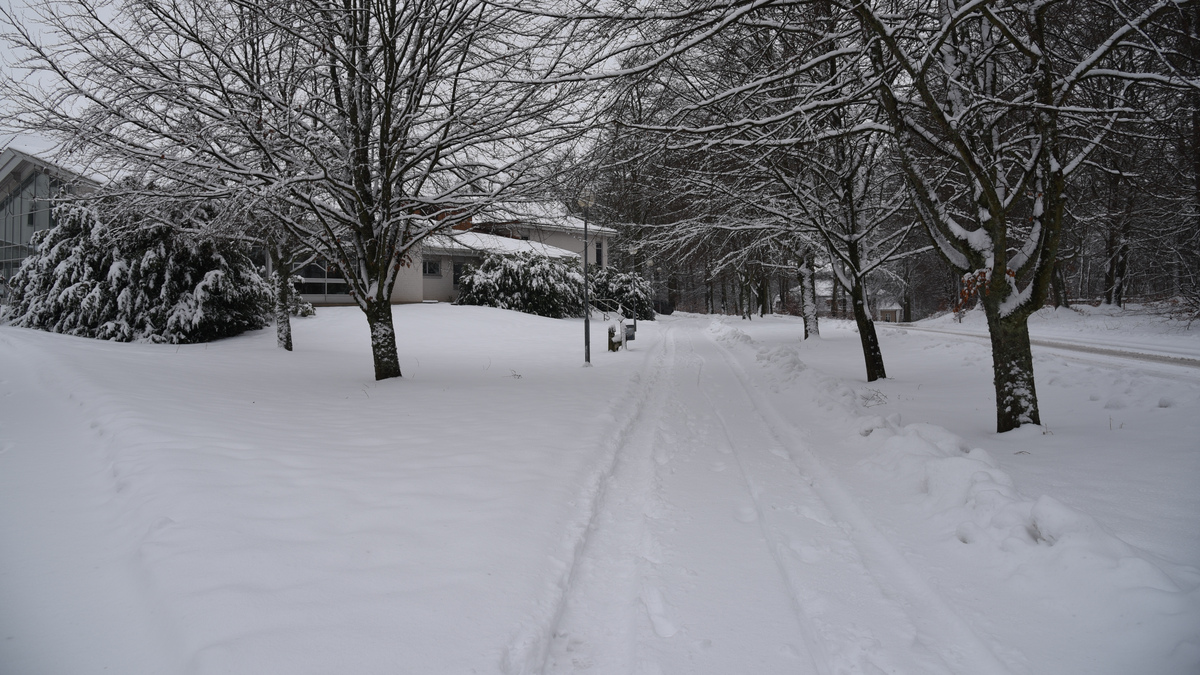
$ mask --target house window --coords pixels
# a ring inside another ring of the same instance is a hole
[[[442,277],[441,268],[441,262],[437,260],[428,260],[422,262],[422,270],[424,276],[437,277]]]
[[[452,266],[452,282],[454,286],[458,286],[464,270],[465,263],[461,262],[454,262]]]
[[[595,244],[596,264],[597,267],[603,266],[603,240],[597,240]]]
[[[349,287],[340,270],[336,265],[323,260],[317,260],[307,264],[292,273],[301,276],[301,281],[294,287],[303,295],[315,296],[326,295],[349,295]]]

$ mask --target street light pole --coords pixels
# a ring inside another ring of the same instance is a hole
[[[591,366],[590,355],[590,308],[589,285],[589,260],[588,220],[590,209],[596,200],[590,192],[584,194],[578,200],[578,204],[583,208],[584,234],[583,261],[584,291],[584,307],[585,313],[584,322],[585,367]]]
[[[590,366],[590,311],[588,249],[589,244],[588,237],[588,211],[591,209],[585,208],[584,213],[584,237],[583,260],[584,292],[584,311],[585,309],[584,324],[585,366]]]

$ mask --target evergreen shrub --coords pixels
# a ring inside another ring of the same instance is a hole
[[[467,266],[460,280],[458,304],[491,306],[554,318],[577,317],[583,315],[583,275],[574,263],[530,252],[512,254],[487,254],[477,267]]]
[[[653,292],[649,283],[638,274],[630,272],[621,272],[611,266],[600,268],[589,274],[593,307],[610,312],[623,311],[626,317],[631,317],[640,320],[653,320],[655,316],[653,305]]]
[[[166,224],[146,223],[123,229],[119,237],[89,208],[67,204],[55,209],[56,226],[35,234],[31,244],[36,249],[10,281],[11,303],[4,312],[14,325],[79,336],[120,341],[142,340],[167,343],[194,343],[215,340],[266,326],[271,300],[269,288],[250,259],[248,247],[240,242],[189,236]]]

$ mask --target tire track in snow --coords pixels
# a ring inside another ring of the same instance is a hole
[[[762,530],[762,520],[732,455],[733,451],[715,419],[717,408],[700,385],[709,386],[714,372],[696,346],[709,347],[693,327],[679,333],[679,353],[653,454],[653,484],[646,500],[644,544],[636,567],[642,593],[633,603],[646,611],[635,611],[633,670],[606,669],[599,672],[676,673],[726,675],[730,673],[774,674],[833,673],[809,647],[806,628],[792,601],[787,578],[781,576]]]
[[[507,675],[529,675],[592,666],[595,658],[622,659],[628,664],[633,620],[630,614],[635,581],[636,552],[627,550],[638,541],[645,497],[653,470],[650,466],[653,437],[665,403],[664,376],[674,365],[675,344],[671,326],[667,326],[648,361],[654,364],[641,372],[609,414],[617,430],[606,439],[603,456],[580,498],[579,516],[570,524],[562,546],[561,573],[554,583],[552,597],[542,603],[544,614],[531,625],[522,628],[501,657],[500,668]],[[566,628],[580,609],[592,613],[602,612],[610,631],[603,646],[591,644],[590,655],[572,653],[583,644]],[[619,550],[626,563],[614,579],[610,573],[612,568],[601,563]],[[625,517],[622,522],[604,522],[616,512]]]
[[[782,451],[806,479],[812,493],[832,517],[856,553],[857,558],[888,601],[890,607],[880,607],[881,612],[900,610],[915,627],[912,661],[908,664],[896,662],[873,664],[881,672],[927,673],[947,669],[957,675],[1009,675],[1010,671],[875,526],[833,474],[826,468],[794,429],[754,387],[749,376],[731,353],[713,340],[765,430],[779,443]],[[794,549],[793,542],[784,543],[769,527],[763,532],[776,541],[775,553],[784,575],[790,577],[800,611],[807,613],[820,598],[805,597],[809,591],[803,571],[790,563],[785,551]],[[750,471],[745,474],[752,495],[761,490],[755,483],[763,479]],[[852,666],[851,670],[837,670],[831,672],[867,672],[853,663],[831,664],[835,666]],[[755,497],[761,515],[769,519],[769,510],[763,508],[761,497]],[[931,662],[926,656],[937,656],[936,662]],[[819,521],[821,513],[812,513]]]
[[[704,388],[702,392],[727,450],[738,469],[742,491],[749,497],[766,551],[788,596],[814,670],[821,675],[879,674],[948,675],[953,672],[944,661],[917,643],[918,630],[903,610],[884,593],[845,531],[845,525],[830,511],[794,462],[741,383],[739,375],[717,344],[707,343],[716,352],[710,379],[724,385],[718,390],[727,393],[719,403]]]
[[[710,406],[722,432],[725,443],[738,468],[738,472],[753,503],[760,532],[768,544],[767,547],[780,575],[791,591],[792,607],[802,627],[802,639],[809,652],[813,666],[820,675],[832,675],[831,663],[833,659],[826,644],[817,638],[820,631],[806,610],[804,601],[796,586],[796,580],[785,557],[779,549],[777,537],[768,524],[768,514],[762,503],[761,494],[747,472],[746,463],[738,449],[728,423],[706,389],[701,389]]]

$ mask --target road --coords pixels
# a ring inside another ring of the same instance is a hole
[[[1067,351],[1128,359],[1139,361],[1172,365],[1200,369],[1200,359],[1182,355],[1136,351],[1115,346],[1105,346],[1101,344],[1070,343],[1031,336],[1030,343],[1034,346]],[[931,333],[936,333],[985,340],[990,340],[988,335],[975,332],[948,330],[902,323],[896,325],[903,329]]]
[[[757,384],[704,322],[681,321],[670,324],[650,357],[626,416],[617,422],[608,443],[612,466],[600,477],[589,524],[582,529],[557,611],[543,628],[545,662],[529,671],[549,673],[814,673],[949,673],[998,674],[1010,671],[868,517],[848,491],[809,448],[803,434],[763,396]]]

